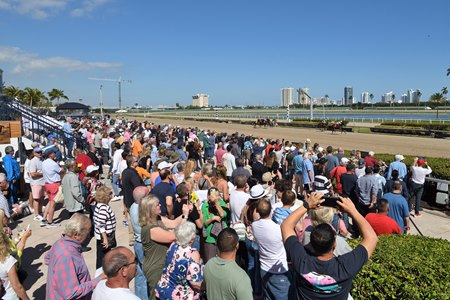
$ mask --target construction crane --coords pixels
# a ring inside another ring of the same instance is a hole
[[[132,83],[132,81],[130,80],[122,79],[120,76],[119,79],[98,78],[87,78],[90,80],[104,81],[108,81],[117,82],[118,84],[118,88],[119,106],[119,111],[122,107],[121,92],[121,84],[124,83]]]

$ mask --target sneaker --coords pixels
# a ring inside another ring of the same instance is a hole
[[[422,214],[418,213],[417,214],[416,212],[415,217],[420,218],[418,217],[422,217]]]
[[[83,246],[81,249],[82,252],[87,252],[91,250],[92,248],[87,246]]]
[[[46,226],[46,228],[55,228],[60,227],[60,224],[58,223],[48,223]]]
[[[42,222],[41,220],[40,227],[44,227],[50,224],[48,222],[47,220],[43,220]]]
[[[35,221],[42,221],[43,219],[44,218],[40,215],[36,215],[33,219]]]
[[[128,224],[127,220],[123,220],[123,224],[124,226],[128,226]]]
[[[123,199],[123,196],[115,196],[110,200],[113,202],[118,201]]]

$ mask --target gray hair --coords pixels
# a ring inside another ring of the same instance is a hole
[[[194,223],[190,222],[185,222],[176,226],[175,229],[176,243],[181,246],[188,246],[192,241],[195,237],[196,233],[196,227]]]
[[[75,161],[74,159],[70,159],[70,158],[66,160],[64,164],[65,167],[68,171],[72,166],[72,165]]]
[[[128,248],[121,246],[115,248],[110,251],[109,255],[106,255],[103,261],[102,266],[104,274],[108,277],[114,277],[118,272],[121,268],[127,265],[129,260],[126,254],[125,254],[121,251]]]
[[[260,161],[262,159],[262,155],[260,154],[256,154],[255,156],[255,160]]]
[[[68,221],[65,226],[63,233],[68,237],[81,236],[85,234],[90,231],[91,223],[90,219],[86,215],[79,213],[75,213]]]
[[[311,210],[310,209],[311,218],[311,222],[314,228],[320,224],[324,223],[331,224],[334,216],[334,212],[333,208],[324,206]]]
[[[202,168],[202,175],[212,176],[213,174],[213,168],[212,164],[208,163],[205,163]]]

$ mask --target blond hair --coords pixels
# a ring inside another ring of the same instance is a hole
[[[99,203],[101,203],[108,204],[112,197],[112,189],[106,186],[99,186],[95,193],[95,201]]]
[[[310,209],[311,219],[311,224],[315,227],[320,224],[324,223],[331,224],[332,221],[334,216],[334,212],[333,208],[324,206],[311,210]]]
[[[139,205],[139,224],[142,228],[143,227],[148,224],[151,224],[152,220],[155,216],[153,212],[154,208],[159,204],[159,199],[156,197],[152,195],[147,195],[149,196],[144,197]]]
[[[0,236],[0,261],[2,264],[11,253],[11,252],[10,240],[6,233],[2,230],[1,229]]]
[[[186,178],[187,177],[190,176],[195,170],[197,165],[196,164],[195,160],[191,159],[189,159],[186,163],[185,169],[184,173]]]

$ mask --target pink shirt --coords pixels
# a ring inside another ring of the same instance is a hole
[[[223,163],[222,158],[225,153],[227,153],[227,151],[223,149],[217,149],[215,153],[216,159],[217,161],[217,165],[222,165]]]

